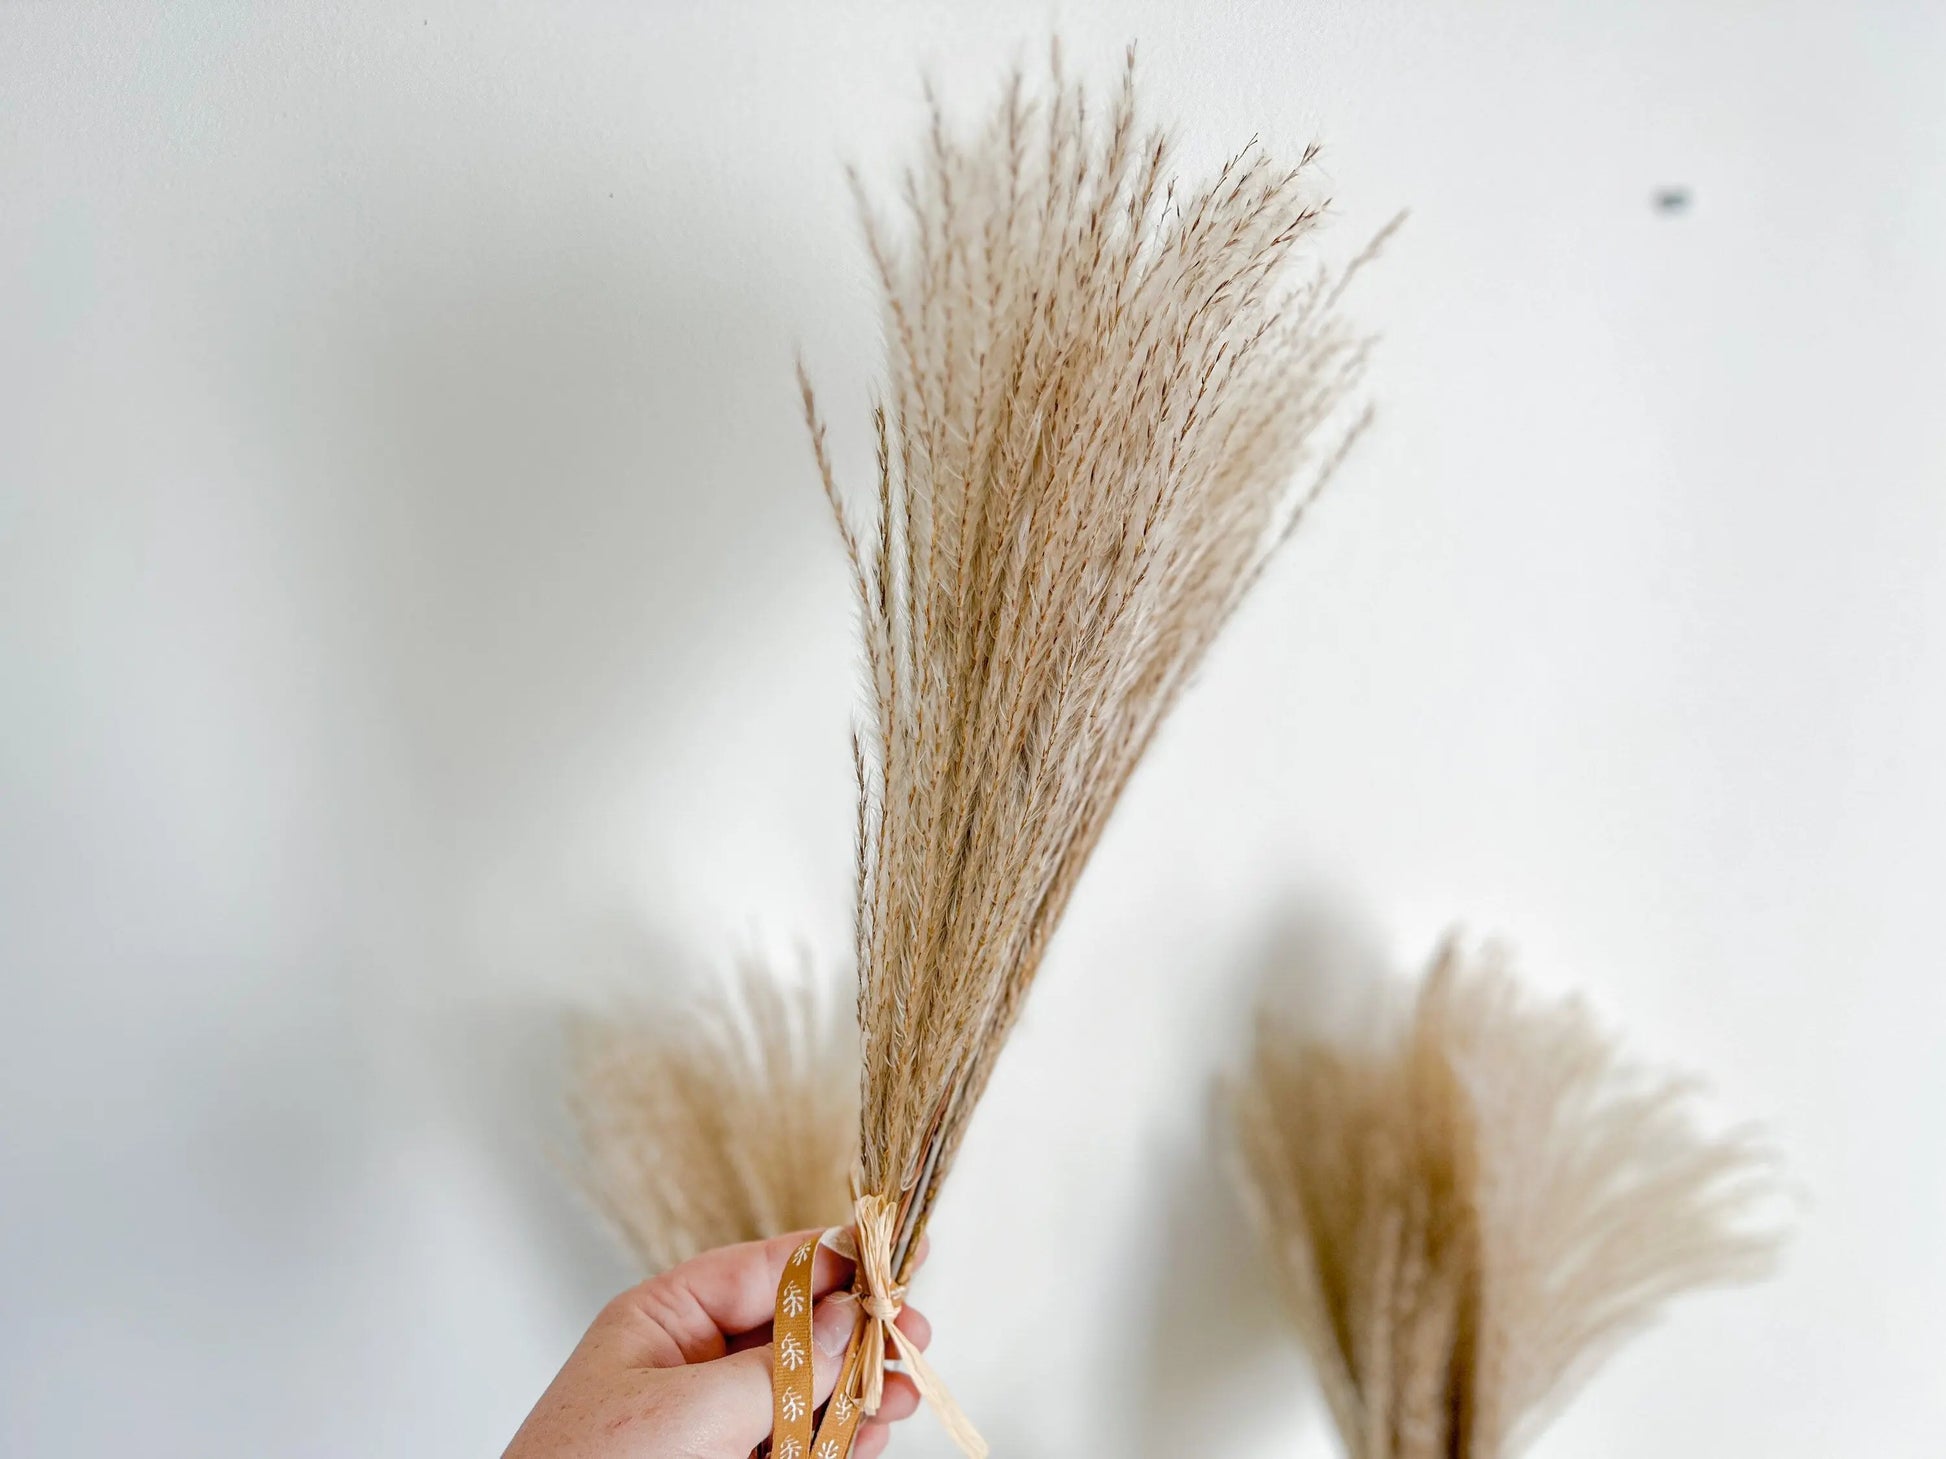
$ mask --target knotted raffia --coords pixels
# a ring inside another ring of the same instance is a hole
[[[1778,1238],[1757,1219],[1775,1193],[1771,1164],[1750,1135],[1708,1136],[1693,1122],[1693,1083],[1629,1064],[1580,1004],[1533,1002],[1491,955],[1468,967],[1452,943],[1439,953],[1403,1028],[1374,1048],[1318,1043],[1294,1031],[1292,1010],[1270,1005],[1261,1012],[1253,1061],[1232,1094],[1245,1188],[1350,1459],[1511,1459],[1617,1343],[1652,1319],[1668,1299],[1701,1286],[1755,1277],[1767,1268]]]
[[[775,1459],[839,1459],[848,1451],[863,1419],[878,1412],[883,1400],[884,1367],[889,1355],[896,1359],[967,1459],[986,1459],[988,1448],[922,1353],[895,1325],[904,1305],[905,1286],[893,1276],[892,1249],[897,1217],[896,1204],[881,1197],[865,1194],[856,1199],[852,1226],[833,1228],[802,1244],[787,1261],[779,1283],[773,1334],[773,1428],[771,1452]],[[852,1301],[860,1315],[820,1423],[813,1416],[814,1375],[810,1361],[815,1251],[820,1244],[855,1262],[853,1289],[833,1300]]]
[[[857,1269],[854,1289],[865,1317],[861,1347],[862,1407],[866,1415],[876,1414],[882,1402],[884,1365],[889,1352],[896,1357],[956,1444],[973,1459],[985,1459],[986,1445],[920,1350],[895,1324],[904,1304],[905,1287],[893,1277],[893,1244],[896,1236],[897,1204],[886,1198],[867,1195],[856,1201],[854,1226]]]

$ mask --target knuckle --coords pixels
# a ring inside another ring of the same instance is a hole
[[[657,1276],[613,1298],[596,1321],[640,1334],[648,1340],[659,1365],[668,1366],[703,1360],[715,1354],[689,1350],[696,1344],[685,1341],[685,1335],[697,1332],[695,1299],[675,1283]],[[704,1324],[713,1333],[713,1324]]]

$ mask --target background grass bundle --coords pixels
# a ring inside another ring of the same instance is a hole
[[[1761,1275],[1772,1259],[1778,1236],[1758,1220],[1775,1191],[1770,1164],[1748,1133],[1710,1136],[1694,1121],[1694,1083],[1630,1063],[1578,1002],[1543,1003],[1524,995],[1496,957],[1467,962],[1451,943],[1435,959],[1408,1017],[1373,1046],[1317,1041],[1302,1033],[1304,1010],[1271,1002],[1261,1010],[1252,1060],[1232,1095],[1245,1190],[1351,1459],[1503,1459],[1517,1452],[1616,1344],[1651,1320],[1667,1300],[1694,1288]]]
[[[732,980],[685,1009],[605,1013],[586,1017],[573,1029],[570,1107],[580,1138],[582,1184],[649,1273],[713,1247],[841,1222],[849,1209],[847,1179],[855,1142],[859,1073],[856,1026],[847,1002],[806,966],[791,980],[754,957],[740,963]]]

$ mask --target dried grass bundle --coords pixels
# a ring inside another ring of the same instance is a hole
[[[569,1106],[580,1136],[583,1185],[649,1272],[660,1271],[708,1248],[841,1221],[849,1208],[847,1178],[855,1145],[859,1075],[857,1029],[848,1005],[809,973],[789,982],[753,957],[740,962],[733,979],[692,1006],[674,1013],[629,1012],[585,1016],[573,1030]]]
[[[878,453],[876,520],[855,527],[842,504],[808,383],[803,394],[821,471],[856,577],[870,681],[870,726],[857,745],[859,866],[856,933],[864,1059],[861,1187],[898,1202],[894,1269],[900,1276],[1078,877],[1133,769],[1209,645],[1364,423],[1351,407],[1368,348],[1336,315],[1342,285],[1304,255],[1321,210],[1305,168],[1280,166],[1254,146],[1193,188],[1170,179],[1170,140],[1138,120],[1131,57],[1115,100],[1097,116],[1055,50],[1050,84],[1034,97],[1017,74],[983,128],[956,136],[935,107],[924,161],[906,181],[902,224],[883,223],[861,199],[870,251],[884,295],[889,363],[874,421]]]
[[[1467,966],[1450,942],[1438,955],[1404,1027],[1380,1046],[1361,1050],[1306,1041],[1280,1008],[1262,1009],[1252,1063],[1232,1095],[1245,1194],[1261,1225],[1337,1426],[1353,1459],[1503,1459],[1516,1453],[1617,1343],[1652,1319],[1667,1299],[1700,1286],[1752,1278],[1767,1269],[1778,1240],[1758,1219],[1773,1190],[1770,1164],[1749,1134],[1709,1137],[1693,1121],[1694,1083],[1629,1064],[1581,1004],[1528,1001],[1494,955]]]

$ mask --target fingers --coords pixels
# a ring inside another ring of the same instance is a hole
[[[833,1296],[820,1301],[813,1310],[813,1382],[815,1402],[822,1403],[831,1393],[846,1350],[857,1323],[858,1306],[846,1296]]]
[[[858,1429],[852,1452],[853,1459],[872,1459],[886,1448],[891,1436],[891,1425],[915,1414],[922,1403],[920,1392],[909,1377],[897,1374],[887,1374],[882,1404],[877,1414],[865,1420]]]
[[[685,1432],[711,1435],[710,1451],[747,1453],[771,1433],[773,1348],[768,1344],[681,1369],[681,1419]],[[830,1396],[857,1319],[857,1305],[847,1294],[836,1294],[820,1300],[812,1312],[814,1405],[823,1405]],[[887,1373],[879,1412],[861,1425],[853,1456],[876,1454],[883,1449],[889,1425],[911,1416],[921,1406],[921,1395],[908,1375]],[[908,1308],[896,1322],[902,1334],[922,1350],[932,1341],[932,1327],[923,1314]]]
[[[707,1361],[766,1343],[782,1271],[791,1254],[804,1242],[821,1234],[813,1229],[721,1248],[701,1254],[641,1284],[610,1304],[647,1321],[666,1342],[650,1337],[650,1366]],[[821,1298],[850,1280],[853,1263],[820,1245],[813,1260],[813,1296]],[[930,1235],[921,1238],[911,1271],[916,1275],[931,1252]]]
[[[684,1367],[666,1376],[675,1381],[672,1420],[684,1434],[706,1436],[685,1452],[748,1453],[771,1432],[775,1351],[769,1343]],[[857,1305],[845,1296],[827,1296],[813,1308],[811,1361],[815,1404],[823,1404],[834,1387],[856,1319]]]
[[[642,1329],[644,1361],[653,1366],[711,1361],[728,1351],[727,1337],[767,1327],[774,1309],[781,1273],[792,1252],[819,1233],[808,1231],[708,1251],[631,1289],[610,1306]],[[813,1266],[813,1295],[827,1294],[848,1279],[852,1264],[820,1245]]]
[[[596,1329],[610,1353],[637,1367],[683,1369],[671,1394],[685,1421],[712,1436],[711,1450],[746,1453],[770,1432],[774,1351],[768,1337],[780,1276],[792,1253],[818,1233],[803,1232],[706,1252],[617,1297]],[[852,1295],[834,1290],[850,1279],[852,1264],[820,1246],[813,1266],[812,1373],[815,1403],[822,1405],[829,1397],[859,1316]],[[888,1372],[880,1412],[861,1427],[855,1455],[868,1459],[883,1449],[888,1425],[914,1413],[922,1400],[908,1375]],[[922,1313],[908,1307],[896,1321],[900,1335],[921,1351],[932,1341],[932,1327]],[[923,1265],[930,1243],[921,1243],[913,1269]]]
[[[877,1413],[861,1423],[853,1448],[853,1459],[872,1459],[884,1450],[890,1439],[890,1425],[912,1416],[922,1404],[921,1394],[911,1378],[901,1373],[887,1373],[881,1405]],[[920,1350],[927,1348],[932,1340],[932,1326],[921,1312],[908,1308],[900,1316],[896,1324],[903,1334]]]
[[[903,1335],[910,1339],[914,1346],[923,1351],[929,1347],[933,1334],[933,1329],[928,1319],[919,1310],[908,1307],[902,1311],[895,1323]]]
[[[771,1340],[770,1323],[751,1330],[728,1335],[726,1344],[728,1352],[736,1352],[763,1346]],[[922,1238],[913,1265],[914,1279],[924,1265],[930,1250],[930,1236]],[[839,1268],[841,1272],[846,1268],[841,1261]],[[929,1324],[925,1329],[929,1339],[930,1329]]]
[[[905,1419],[917,1412],[922,1402],[919,1390],[909,1377],[901,1374],[887,1374],[882,1401],[878,1413],[864,1420],[865,1425],[888,1425]]]
[[[917,1411],[923,1399],[909,1377],[898,1374],[887,1374],[882,1403],[877,1415],[863,1421],[857,1431],[852,1450],[852,1459],[873,1459],[885,1449],[890,1440],[892,1424],[907,1418]]]

